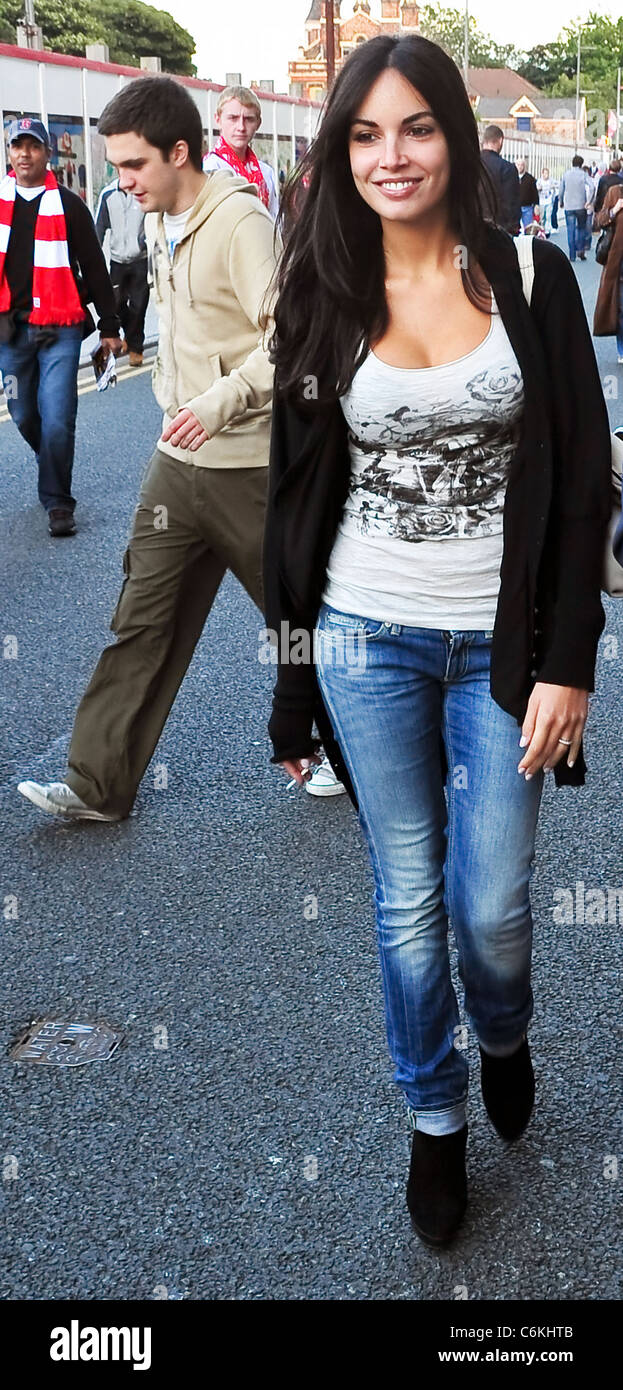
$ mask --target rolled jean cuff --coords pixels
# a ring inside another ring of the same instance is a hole
[[[462,1128],[467,1121],[467,1095],[463,1100],[446,1109],[433,1111],[415,1111],[407,1100],[408,1113],[412,1128],[435,1136],[439,1136],[452,1133]]]

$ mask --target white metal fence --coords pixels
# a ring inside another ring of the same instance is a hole
[[[582,156],[584,162],[590,165],[606,163],[615,155],[613,149],[605,150],[600,147],[585,145],[580,145],[576,148],[571,142],[567,144],[551,142],[532,136],[528,133],[517,132],[511,136],[504,133],[503,156],[512,161],[522,157],[526,160],[527,170],[536,178],[540,177],[542,167],[548,167],[551,178],[558,180],[571,165],[573,157],[576,153]]]
[[[51,164],[59,180],[79,194],[93,211],[101,189],[114,174],[105,157],[105,140],[97,133],[97,122],[105,105],[125,83],[141,75],[141,70],[43,51],[27,50],[0,43],[0,176],[6,172],[6,134],[11,120],[18,116],[38,117],[46,124],[52,139]],[[257,155],[272,165],[276,173],[288,173],[309,144],[315,132],[321,104],[282,95],[258,92],[262,113],[262,126],[253,143]],[[178,78],[188,88],[200,111],[207,147],[211,148],[218,133],[214,124],[214,113],[222,85],[191,78]]]

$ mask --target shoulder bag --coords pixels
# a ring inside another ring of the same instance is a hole
[[[611,225],[603,229],[596,243],[595,250],[595,258],[598,264],[605,266],[614,236],[615,226],[613,222]]]

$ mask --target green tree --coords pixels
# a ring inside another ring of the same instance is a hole
[[[170,14],[135,0],[103,0],[101,14],[107,30],[112,61],[137,66],[142,55],[153,54],[160,56],[163,68],[170,72],[186,75],[196,75],[197,69],[191,60],[196,44],[193,36],[173,19]]]
[[[518,70],[548,95],[564,98],[571,109],[575,109],[578,33],[580,30],[580,91],[585,97],[589,120],[589,138],[594,139],[605,132],[608,109],[616,109],[616,92],[617,68],[623,65],[623,16],[613,20],[591,11],[586,20],[565,26],[554,42],[531,50],[520,58]]]
[[[544,91],[549,91],[552,85],[556,83],[566,71],[568,66],[568,54],[564,45],[557,40],[547,44],[535,46],[526,53],[519,56],[516,66],[517,71],[530,82]]]
[[[100,0],[96,6],[89,0],[36,0],[36,18],[43,31],[45,48],[71,54],[84,55],[85,44],[99,42],[108,44],[111,62],[139,67],[141,55],[159,55],[164,71],[195,76],[196,69],[191,59],[196,45],[193,36],[175,21],[171,15],[135,0]],[[23,0],[0,0],[0,41],[15,42],[15,26],[24,13]]]
[[[464,48],[464,32],[465,24],[464,11],[429,4],[422,7],[420,11],[420,32],[427,38],[437,43],[462,67]],[[498,67],[507,65],[515,55],[512,45],[499,45],[489,36],[480,32],[474,18],[470,14],[469,21],[469,66],[474,67]]]

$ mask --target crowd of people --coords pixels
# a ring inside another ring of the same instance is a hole
[[[609,164],[587,163],[581,155],[575,155],[560,179],[553,178],[548,167],[542,167],[539,178],[528,170],[526,158],[521,157],[512,162],[502,157],[504,134],[500,127],[490,124],[483,133],[482,158],[496,186],[500,210],[499,222],[512,235],[525,232],[549,239],[552,230],[558,230],[558,213],[564,210],[570,260],[584,260],[591,247],[593,229],[609,188],[623,185],[622,162],[614,156]]]
[[[583,785],[586,772],[583,737],[602,628],[601,572],[611,507],[611,438],[600,378],[575,272],[547,232],[554,225],[556,193],[568,219],[588,182],[576,161],[558,189],[545,168],[539,180],[503,160],[495,127],[485,132],[483,150],[459,70],[441,47],[422,38],[380,36],[356,48],[335,80],[316,138],[283,189],[279,222],[274,174],[250,148],[261,114],[253,92],[228,88],[219,105],[220,141],[206,160],[199,111],[185,87],[169,78],[146,77],[126,85],[105,108],[98,125],[117,177],[101,196],[95,228],[84,205],[46,170],[49,141],[40,121],[17,121],[10,131],[11,173],[0,188],[0,358],[11,415],[39,460],[39,494],[54,535],[69,534],[77,362],[93,301],[106,350],[141,357],[148,280],[160,323],[154,387],[163,427],[141,483],[112,632],[76,712],[65,778],[55,783],[21,782],[19,792],[41,811],[78,820],[119,821],[128,815],[227,569],[252,597],[274,645],[276,676],[269,727],[274,762],[302,788],[324,767],[329,785],[347,793],[358,812],[372,867],[388,1046],[413,1129],[406,1200],[415,1230],[429,1246],[452,1240],[467,1209],[468,1070],[448,950],[448,927],[454,930],[467,1013],[478,1042],[482,1099],[496,1133],[510,1144],[526,1130],[536,1097],[530,1047],[532,915],[529,888],[544,775],[551,770],[557,787]],[[601,180],[600,218],[616,223],[611,251],[623,258],[623,199]],[[532,235],[530,307],[520,269],[538,205],[544,237]],[[297,659],[289,644],[309,636],[308,659]],[[111,235],[109,273],[100,242]]]

